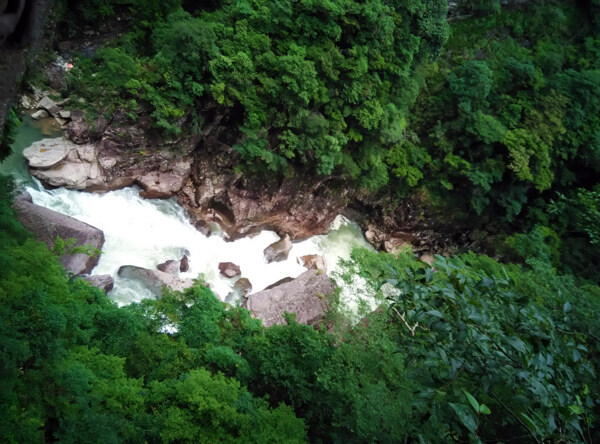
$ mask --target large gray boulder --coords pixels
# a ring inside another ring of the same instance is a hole
[[[251,311],[254,317],[261,319],[264,326],[286,323],[283,317],[284,312],[295,313],[297,322],[310,325],[315,325],[322,319],[327,308],[327,296],[335,292],[335,286],[326,274],[315,270],[309,270],[290,282],[285,283],[268,290],[264,290],[250,295],[242,305]]]
[[[102,231],[92,226],[71,217],[37,205],[26,200],[18,200],[13,204],[18,219],[22,224],[36,235],[37,239],[47,244],[49,248],[53,248],[57,236],[63,239],[76,238],[75,246],[82,246],[87,245],[100,250],[104,243],[104,235]],[[85,254],[65,254],[60,259],[65,268],[75,275],[84,274],[89,274],[98,263],[99,255],[89,256]]]
[[[46,184],[55,187],[63,186],[70,189],[82,190],[91,186],[101,184],[104,180],[104,174],[97,160],[97,154],[95,146],[91,144],[77,144],[60,137],[52,139],[45,139],[35,142],[23,151],[23,155],[28,161],[31,170],[31,174]]]
[[[264,255],[267,263],[283,261],[287,259],[290,251],[292,247],[292,243],[288,234],[285,237],[278,241],[273,243],[264,249]]]
[[[193,281],[190,279],[183,279],[168,273],[157,270],[152,270],[136,266],[128,265],[119,267],[118,276],[125,278],[138,280],[158,297],[162,295],[164,286],[176,291],[181,291],[193,286]]]

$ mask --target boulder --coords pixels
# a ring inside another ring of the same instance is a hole
[[[63,138],[58,138],[54,139],[45,139],[35,142],[29,147],[24,150],[23,153],[29,164],[30,168],[41,169],[47,169],[53,167],[65,159],[69,153],[68,147],[63,142]]]
[[[34,143],[23,151],[31,169],[31,174],[46,184],[53,187],[63,187],[80,190],[103,182],[104,178],[103,172],[96,159],[96,147],[90,144],[79,145],[60,137],[52,139],[44,139]]]
[[[276,287],[282,284],[290,282],[294,280],[294,278],[290,277],[285,277],[271,284],[264,288],[264,290],[268,290]]]
[[[53,247],[57,236],[65,240],[71,238],[76,240],[75,246],[82,246],[87,245],[100,250],[104,243],[104,235],[102,231],[92,226],[73,218],[24,200],[17,200],[14,204],[18,220],[27,228],[33,232],[39,240],[47,244],[49,248]],[[99,259],[98,255],[90,256],[83,254],[66,254],[61,257],[61,261],[64,267],[76,276],[83,273],[89,274],[97,264]]]
[[[168,273],[157,270],[153,270],[131,265],[120,266],[118,271],[118,275],[124,278],[138,280],[158,297],[162,296],[163,288],[166,287],[176,291],[182,291],[185,289],[193,286],[193,281],[190,279],[183,279]]]
[[[48,112],[42,109],[43,110],[38,110],[31,114],[31,118],[35,120],[44,119],[44,118],[48,118],[49,116]]]
[[[46,96],[44,96],[37,106],[38,109],[43,109],[47,111],[48,113],[54,117],[58,116],[60,109],[59,107],[53,100]]]
[[[187,272],[189,269],[189,259],[187,254],[184,254],[180,261],[179,271],[182,272]]]
[[[239,278],[234,285],[234,288],[239,290],[241,294],[245,297],[248,293],[250,293],[252,289],[252,285],[249,279],[248,279],[244,277]]]
[[[158,265],[157,264],[157,269],[160,271],[174,275],[177,275],[179,271],[180,267],[180,265],[179,261],[173,260],[168,260]]]
[[[231,278],[240,275],[241,273],[240,267],[235,264],[231,262],[221,262],[218,266],[219,269],[221,274],[229,278]]]
[[[66,120],[69,120],[71,116],[71,112],[70,111],[62,110],[64,111],[59,111],[59,117]]]
[[[309,270],[290,282],[282,284],[269,290],[264,290],[250,295],[245,301],[243,306],[252,312],[253,316],[262,320],[263,325],[267,327],[276,324],[286,324],[283,316],[284,312],[295,313],[297,322],[310,325],[315,325],[322,319],[327,308],[326,296],[332,294],[335,290],[335,286],[326,274],[313,270]]]
[[[184,180],[188,177],[181,177],[174,174],[157,172],[154,171],[140,177],[137,182],[143,190],[139,195],[145,198],[170,198],[182,188]]]
[[[313,269],[314,270],[319,270],[325,272],[326,270],[326,265],[322,256],[314,254],[316,255],[307,255],[299,257],[299,263],[309,270]]]
[[[110,292],[114,287],[114,280],[111,275],[107,274],[102,275],[94,275],[82,276],[82,278],[91,284],[97,287],[106,293]]]
[[[288,234],[285,237],[278,241],[273,243],[267,247],[264,251],[264,255],[267,263],[283,261],[287,259],[290,251],[292,247],[292,243]]]

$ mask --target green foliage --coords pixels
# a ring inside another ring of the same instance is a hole
[[[4,160],[11,152],[10,146],[14,141],[17,131],[21,123],[20,119],[17,113],[13,107],[11,107],[6,118],[2,132],[0,132],[0,161]]]
[[[408,105],[415,99],[419,84],[411,78],[413,71],[424,63],[438,56],[447,37],[446,4],[443,0],[388,3],[377,1],[366,4],[352,0],[343,2],[309,3],[285,1],[275,2],[224,2],[213,11],[193,15],[179,8],[152,27],[150,54],[139,50],[133,33],[124,39],[119,47],[100,50],[92,63],[79,58],[71,75],[72,88],[76,94],[101,96],[95,103],[111,112],[119,107],[135,111],[129,100],[150,102],[154,124],[168,136],[181,135],[186,121],[198,120],[204,104],[209,100],[235,112],[241,109],[243,116],[238,124],[238,140],[234,147],[245,161],[257,169],[266,169],[280,173],[292,166],[307,165],[319,175],[340,173],[367,188],[379,189],[388,183],[388,166],[385,161],[388,150],[402,142],[404,121]],[[416,183],[420,156],[410,166],[410,181]]]
[[[401,273],[395,270],[392,256],[385,256],[390,263],[387,275],[374,279],[375,285],[392,284],[398,291],[391,299],[389,318],[397,327],[397,353],[404,356],[407,378],[413,382],[413,420],[419,425],[413,436],[428,441],[451,436],[474,439],[507,441],[526,434],[531,441],[562,440],[591,443],[591,422],[597,413],[598,400],[592,388],[596,383],[595,373],[598,363],[593,351],[597,346],[594,331],[572,311],[580,302],[584,311],[599,303],[596,293],[576,286],[571,278],[556,275],[549,267],[537,267],[529,272],[514,266],[503,266],[488,258],[471,254],[451,259],[436,257],[435,271],[430,268],[408,269]]]

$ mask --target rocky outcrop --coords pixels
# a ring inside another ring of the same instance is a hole
[[[114,280],[111,275],[105,274],[101,275],[82,276],[82,280],[83,279],[106,293],[110,292],[114,287]]]
[[[327,308],[327,296],[335,292],[335,287],[327,275],[314,270],[309,270],[290,282],[282,284],[269,290],[264,290],[250,295],[242,305],[251,311],[254,317],[261,319],[264,326],[286,323],[282,315],[286,312],[296,314],[296,320],[303,324],[316,325],[323,317]]]
[[[221,274],[226,277],[228,278],[232,278],[236,276],[239,276],[241,273],[240,267],[235,264],[231,262],[222,262],[218,264],[218,270],[219,268]]]
[[[288,234],[285,237],[278,241],[273,243],[264,249],[264,256],[267,263],[276,262],[287,260],[290,251],[292,247],[292,243]]]
[[[176,291],[182,291],[194,285],[192,279],[183,279],[168,273],[157,270],[152,270],[136,266],[128,265],[119,267],[118,275],[124,278],[137,280],[158,297],[162,295],[164,287],[166,287]]]
[[[299,263],[309,270],[316,270],[326,272],[326,265],[322,256],[314,254],[316,255],[307,255],[299,257]]]
[[[158,265],[157,264],[157,269],[162,272],[174,275],[177,275],[179,271],[180,267],[180,265],[179,261],[173,260],[168,260]]]
[[[35,142],[22,153],[29,163],[31,174],[49,186],[58,187],[63,186],[70,189],[82,190],[101,183],[104,179],[103,174],[96,159],[96,148],[90,144],[78,145],[61,137],[52,139],[45,139]]]
[[[71,238],[76,240],[75,246],[83,246],[87,245],[100,250],[104,243],[104,235],[102,231],[92,226],[73,218],[24,200],[17,200],[14,204],[18,220],[36,235],[37,239],[47,244],[50,249],[54,246],[57,236],[65,240]],[[74,275],[89,274],[99,261],[99,255],[90,256],[81,254],[64,254],[60,259],[64,267]]]

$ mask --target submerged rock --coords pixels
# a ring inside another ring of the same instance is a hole
[[[267,247],[264,251],[264,255],[267,263],[283,261],[287,259],[290,251],[292,247],[292,243],[288,234],[285,237],[278,241],[273,243]]]
[[[295,313],[297,322],[310,325],[315,325],[322,319],[327,308],[326,296],[332,294],[335,290],[335,286],[326,274],[313,270],[309,270],[290,282],[279,285],[271,289],[258,292],[250,295],[242,305],[252,312],[253,316],[262,320],[263,326],[286,323],[283,317],[284,312]]]
[[[193,286],[193,281],[190,279],[183,279],[168,273],[157,270],[152,270],[136,266],[128,265],[119,267],[118,275],[124,278],[138,280],[143,284],[159,298],[162,294],[164,286],[176,291],[181,291]]]
[[[105,275],[100,275],[82,276],[82,278],[91,284],[97,287],[106,293],[110,292],[114,287],[114,280],[111,275],[107,274],[103,274]]]
[[[50,249],[54,246],[57,236],[65,240],[71,238],[76,240],[75,246],[82,246],[87,245],[100,250],[104,243],[104,232],[92,226],[73,218],[24,200],[16,200],[13,205],[19,221],[36,235],[37,239],[47,244]],[[89,274],[99,261],[99,255],[89,256],[81,253],[72,255],[66,254],[60,258],[64,267],[76,276],[84,273]]]
[[[240,267],[235,264],[231,262],[221,262],[218,266],[219,269],[221,274],[229,278],[231,278],[240,275],[241,273]]]

